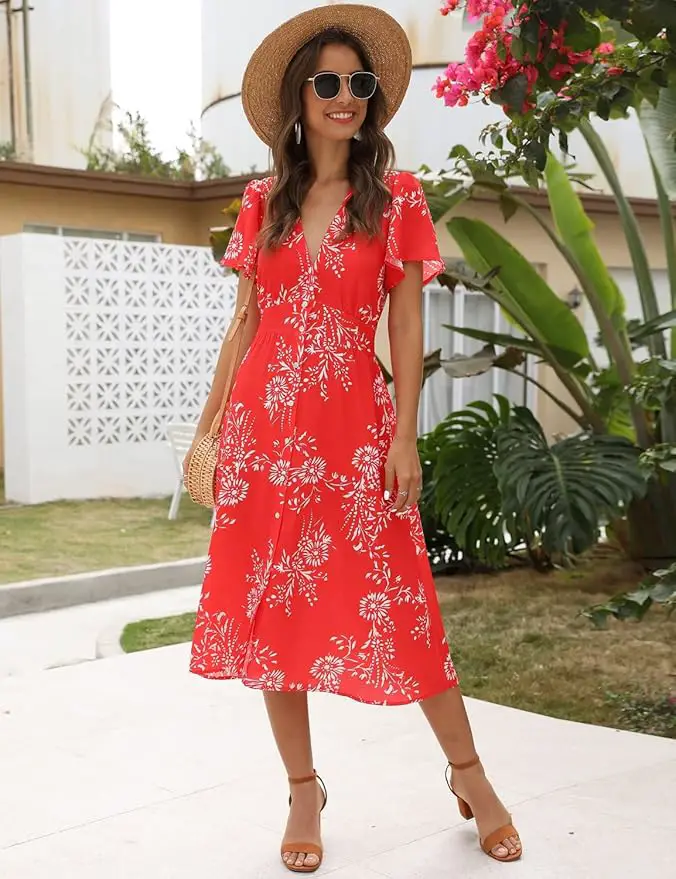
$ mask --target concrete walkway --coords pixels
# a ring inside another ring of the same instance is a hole
[[[0,678],[94,660],[98,657],[100,649],[105,646],[109,653],[115,646],[121,630],[127,623],[139,620],[173,615],[195,610],[199,600],[200,586],[192,586],[69,607],[61,609],[0,619]]]
[[[278,862],[278,846],[285,815],[286,784],[275,755],[260,696],[235,683],[208,682],[187,674],[188,645],[169,648],[0,680],[0,876],[9,879],[183,879],[187,876],[262,879],[289,875]],[[478,702],[469,705],[484,762],[513,811],[527,850],[522,863],[495,864],[478,851],[473,824],[461,822],[443,782],[443,761],[417,707],[375,708],[319,694],[312,698],[316,762],[330,789],[324,829],[327,854],[322,874],[337,879],[443,879],[497,877],[618,879],[674,877],[672,845],[676,829],[676,742],[562,722]]]

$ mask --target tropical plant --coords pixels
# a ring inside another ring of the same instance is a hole
[[[542,428],[528,408],[514,405],[498,394],[494,406],[479,400],[466,409],[449,414],[423,441],[436,449],[436,460],[427,477],[426,490],[434,501],[434,513],[463,553],[492,567],[500,567],[514,554],[526,552],[534,566],[545,568],[584,552],[597,541],[602,524],[621,513],[634,496],[644,490],[645,483],[638,465],[638,452],[627,439],[585,432],[549,445]]]
[[[418,451],[422,468],[423,488],[418,504],[428,557],[434,575],[448,574],[459,569],[468,570],[475,566],[476,561],[461,551],[457,543],[449,533],[437,512],[433,476],[438,463],[439,454],[442,448],[439,435],[432,432],[418,438]]]
[[[87,149],[82,151],[87,161],[87,170],[149,176],[167,179],[188,181],[228,177],[230,172],[215,147],[199,137],[193,127],[188,133],[191,144],[190,150],[179,149],[175,158],[167,159],[152,144],[148,130],[148,122],[138,113],[125,112],[116,129],[123,145],[121,149],[113,149],[97,143],[98,127],[94,132]]]
[[[605,627],[611,617],[621,621],[634,620],[640,621],[654,604],[666,607],[670,615],[676,608],[676,562],[668,568],[655,571],[639,584],[638,589],[632,592],[620,594],[603,603],[595,605],[582,612],[594,625],[600,628]]]
[[[513,336],[454,326],[448,328],[486,344],[482,354],[485,365],[516,371],[505,355],[515,350],[538,357],[552,368],[566,392],[565,398],[530,375],[524,377],[555,401],[580,428],[598,434],[622,435],[634,441],[641,451],[676,443],[676,412],[675,351],[676,298],[670,311],[660,314],[646,254],[628,199],[618,202],[641,293],[644,321],[627,322],[624,300],[595,243],[592,224],[564,166],[549,154],[544,175],[553,224],[507,183],[509,178],[496,166],[460,147],[455,149],[456,169],[427,187],[436,220],[481,189],[490,189],[497,197],[507,220],[519,210],[528,212],[572,269],[596,319],[607,362],[598,363],[590,347],[585,329],[573,311],[555,293],[535,267],[495,229],[480,220],[454,215],[447,226],[461,249],[467,270],[449,263],[442,281],[452,290],[458,282],[480,290],[497,302],[518,331]],[[676,558],[676,529],[668,538],[668,523],[676,520],[676,483],[651,481],[649,508],[655,509],[645,522],[645,505],[634,519],[632,554],[645,559]],[[450,375],[477,374],[477,357],[473,355],[462,372],[463,357],[454,356]],[[648,345],[650,359],[636,362],[637,345]],[[664,214],[663,228],[666,241],[673,241],[673,229]],[[672,289],[676,292],[676,263],[670,262]],[[651,534],[663,545],[650,548],[647,543]],[[599,140],[598,151],[612,165],[603,145]],[[664,335],[671,328],[671,345]],[[635,538],[639,530],[645,537]]]

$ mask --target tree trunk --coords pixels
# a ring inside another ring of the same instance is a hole
[[[676,560],[676,473],[670,473],[660,481],[654,480],[650,482],[646,496],[641,499],[633,501],[628,510],[629,536],[629,552],[631,557],[642,564],[649,570],[667,567]]]

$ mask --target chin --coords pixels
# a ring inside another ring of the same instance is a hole
[[[324,132],[322,136],[326,139],[331,140],[336,142],[351,141],[359,129],[356,128],[350,129],[344,132]]]

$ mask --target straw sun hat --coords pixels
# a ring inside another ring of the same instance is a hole
[[[382,10],[375,7],[352,3],[320,6],[292,18],[268,35],[254,52],[244,74],[242,89],[242,99],[245,112],[252,128],[269,147],[281,125],[280,88],[287,67],[298,51],[312,39],[327,29],[337,28],[355,37],[364,48],[376,74],[379,78],[379,85],[384,95],[387,109],[384,125],[391,120],[402,102],[410,80],[412,64],[411,49],[406,33],[396,20]]]

